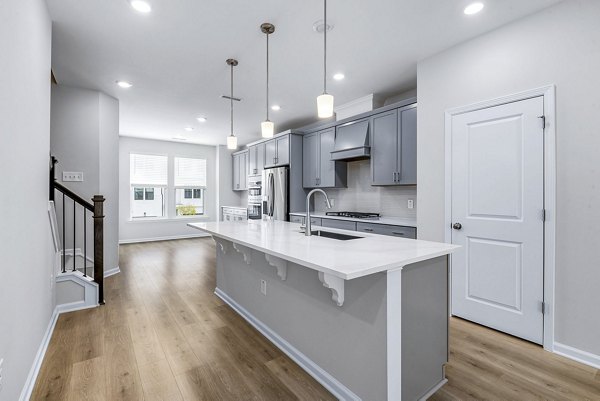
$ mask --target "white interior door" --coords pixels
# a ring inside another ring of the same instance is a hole
[[[544,113],[543,96],[452,116],[452,243],[463,246],[452,256],[452,314],[540,344],[543,342],[543,275],[544,225],[543,220],[544,198],[544,131],[541,117]]]

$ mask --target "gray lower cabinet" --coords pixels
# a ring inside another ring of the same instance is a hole
[[[264,167],[272,167],[290,165],[290,140],[289,135],[282,135],[265,142],[265,163]]]
[[[342,220],[330,219],[322,219],[322,226],[325,227],[340,229],[356,231],[356,229],[357,223],[353,221]]]
[[[416,165],[417,105],[412,105],[371,116],[371,169],[373,185],[416,185]]]
[[[356,225],[356,231],[378,234],[392,236],[414,239],[416,239],[416,228],[412,227],[377,224],[357,222]]]
[[[303,224],[304,222],[304,217],[295,215],[290,215],[290,222],[293,223]]]
[[[335,134],[335,127],[303,136],[303,188],[337,188],[346,187],[347,179],[347,163],[340,161],[331,161],[331,153],[334,149],[336,135]]]
[[[303,216],[300,216],[290,215],[290,222],[294,223],[298,223],[304,225],[305,223],[305,219],[307,219]],[[321,226],[324,219],[313,217],[311,217],[311,225],[314,225]]]
[[[264,168],[265,162],[265,143],[263,142],[248,147],[248,175],[261,175]]]
[[[248,184],[248,153],[248,149],[240,152],[235,153],[232,155],[233,169],[233,185],[232,189],[235,191],[247,190]]]

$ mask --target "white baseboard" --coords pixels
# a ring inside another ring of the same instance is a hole
[[[75,302],[65,304],[57,305],[55,310],[56,310],[59,315],[63,313],[71,312],[76,311],[93,308],[100,306],[98,304],[92,305],[89,304],[84,301],[77,301]]]
[[[120,268],[118,265],[117,267],[107,270],[104,271],[104,278],[109,277],[116,274],[120,273]]]
[[[20,401],[29,401],[46,352],[55,327],[59,314],[58,310],[55,307],[46,331],[42,339],[42,341],[35,358],[33,364],[19,398]]]
[[[128,239],[123,240],[119,240],[119,244],[125,244],[138,243],[151,242],[171,240],[184,239],[195,238],[208,237],[211,235],[204,233],[197,234],[192,234],[172,236],[156,237],[150,238]]]
[[[554,342],[554,353],[558,354],[581,363],[588,365],[597,369],[600,369],[600,356],[566,345],[560,343]]]
[[[361,399],[349,389],[310,359],[250,313],[221,290],[217,287],[214,293],[232,308],[255,328],[295,362],[336,397],[341,400],[361,401]]]

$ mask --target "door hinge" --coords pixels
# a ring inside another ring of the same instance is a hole
[[[544,223],[546,220],[546,210],[544,209],[542,209],[542,214],[541,212],[542,220]]]
[[[548,310],[545,302],[543,301],[540,302],[541,310],[542,314],[544,314],[548,313]]]
[[[542,125],[542,129],[545,130],[546,124],[546,116],[544,115],[538,117],[540,120]]]

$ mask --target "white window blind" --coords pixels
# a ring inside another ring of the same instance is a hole
[[[137,154],[130,154],[130,182],[132,186],[167,186],[168,182],[168,156]]]
[[[174,187],[206,187],[207,164],[205,159],[185,158],[174,158]]]

